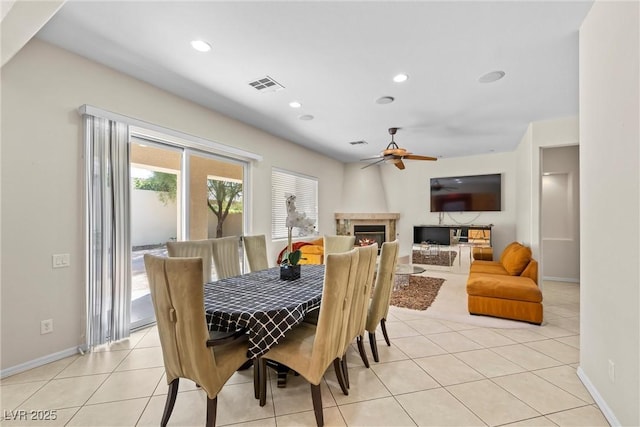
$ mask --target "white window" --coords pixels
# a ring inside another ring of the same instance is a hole
[[[317,228],[318,209],[317,196],[318,182],[316,178],[303,175],[280,169],[274,168],[272,170],[272,239],[279,239],[287,237],[286,219],[287,214],[285,194],[290,193],[296,195],[296,207],[298,212],[306,214],[307,217],[315,220]],[[298,230],[293,229],[293,236],[297,236]]]

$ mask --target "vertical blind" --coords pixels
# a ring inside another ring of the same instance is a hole
[[[272,239],[287,238],[286,218],[287,216],[285,194],[290,193],[296,195],[296,207],[298,212],[306,214],[307,217],[315,220],[317,227],[318,211],[317,195],[318,183],[316,178],[305,176],[273,167],[272,172]],[[299,230],[293,229],[293,237],[298,236]]]

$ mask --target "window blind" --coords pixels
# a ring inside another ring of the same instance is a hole
[[[296,205],[297,211],[316,221],[316,228],[318,218],[317,195],[318,182],[316,178],[310,177],[276,168],[272,168],[272,238],[275,239],[287,238],[286,218],[287,216],[285,194],[290,193],[296,195]],[[293,237],[298,236],[299,230],[293,228]]]

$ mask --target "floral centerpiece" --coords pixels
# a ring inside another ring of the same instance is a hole
[[[298,264],[301,258],[301,250],[293,250],[292,238],[293,232],[293,228],[298,228],[299,232],[298,235],[303,236],[315,232],[315,221],[307,217],[305,213],[297,212],[295,202],[296,198],[295,194],[287,193],[285,194],[287,214],[286,222],[288,237],[288,242],[287,249],[282,258],[281,267],[281,278],[287,280],[293,280],[300,277],[300,265]]]

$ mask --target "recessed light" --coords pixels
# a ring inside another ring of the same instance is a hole
[[[296,101],[293,101],[289,103],[289,106],[292,108],[299,108],[301,107],[301,103]]]
[[[404,82],[408,79],[408,75],[403,73],[402,73],[393,77],[393,81],[398,83],[403,82]]]
[[[305,115],[301,115],[297,117],[301,120],[308,121],[315,119],[314,118],[314,116],[312,115],[307,114]]]
[[[393,102],[394,100],[394,98],[390,96],[385,96],[381,97],[376,100],[376,103],[381,104],[388,104]]]
[[[207,52],[211,50],[211,45],[208,43],[202,40],[195,40],[191,41],[191,46],[196,50],[200,52]]]
[[[478,79],[479,82],[483,83],[487,83],[494,82],[501,79],[505,76],[505,72],[500,70],[496,70],[485,74]]]

